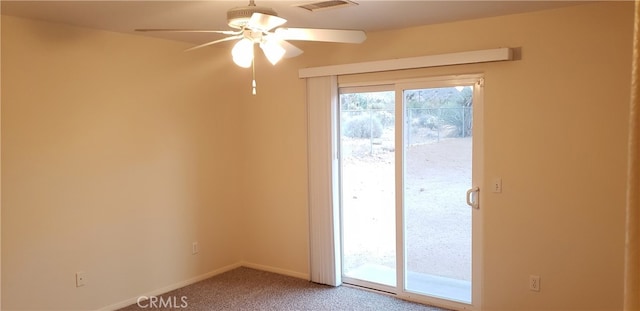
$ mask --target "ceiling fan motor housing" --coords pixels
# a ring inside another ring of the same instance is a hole
[[[274,16],[278,16],[276,12],[273,9],[265,7],[254,6],[250,6],[240,7],[233,8],[227,11],[227,15],[228,25],[233,28],[242,29],[248,22],[251,17],[254,13],[259,13]]]

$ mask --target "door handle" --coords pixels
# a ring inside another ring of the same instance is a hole
[[[479,187],[474,187],[470,189],[469,189],[466,194],[466,201],[468,205],[475,209],[479,209]]]

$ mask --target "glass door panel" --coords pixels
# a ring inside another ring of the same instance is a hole
[[[353,283],[383,290],[396,286],[395,199],[395,157],[394,153],[395,139],[395,103],[393,91],[341,93],[340,98],[340,144],[343,258],[343,277]]]
[[[472,174],[472,86],[403,90],[404,122],[403,209],[404,219],[404,270],[405,290],[413,293],[471,304],[472,240],[471,228],[472,210],[466,203],[466,191],[471,188]]]

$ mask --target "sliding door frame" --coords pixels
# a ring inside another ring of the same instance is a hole
[[[413,293],[406,290],[405,274],[404,213],[404,145],[405,141],[404,124],[404,100],[403,90],[410,89],[464,86],[473,86],[473,127],[472,164],[473,170],[472,185],[483,190],[484,151],[483,146],[483,120],[484,111],[483,104],[484,74],[467,74],[465,75],[448,75],[425,78],[356,83],[342,83],[338,85],[339,90],[350,89],[346,92],[361,91],[395,90],[395,118],[396,122],[395,135],[395,154],[396,236],[396,288],[343,277],[343,281],[355,285],[391,293],[402,299],[458,310],[480,310],[482,304],[483,256],[482,252],[483,234],[483,205],[482,194],[478,198],[481,209],[472,211],[472,300],[471,304],[462,303]],[[339,192],[340,202],[341,232],[344,232],[342,217],[342,194]],[[344,252],[341,233],[341,259]],[[340,134],[339,122],[335,121],[338,127],[336,136]],[[339,110],[339,99],[335,108]],[[341,171],[337,179],[342,180]]]

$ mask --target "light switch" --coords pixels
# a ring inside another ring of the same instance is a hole
[[[500,178],[495,178],[493,182],[492,191],[494,193],[501,193],[502,191],[502,179]]]

